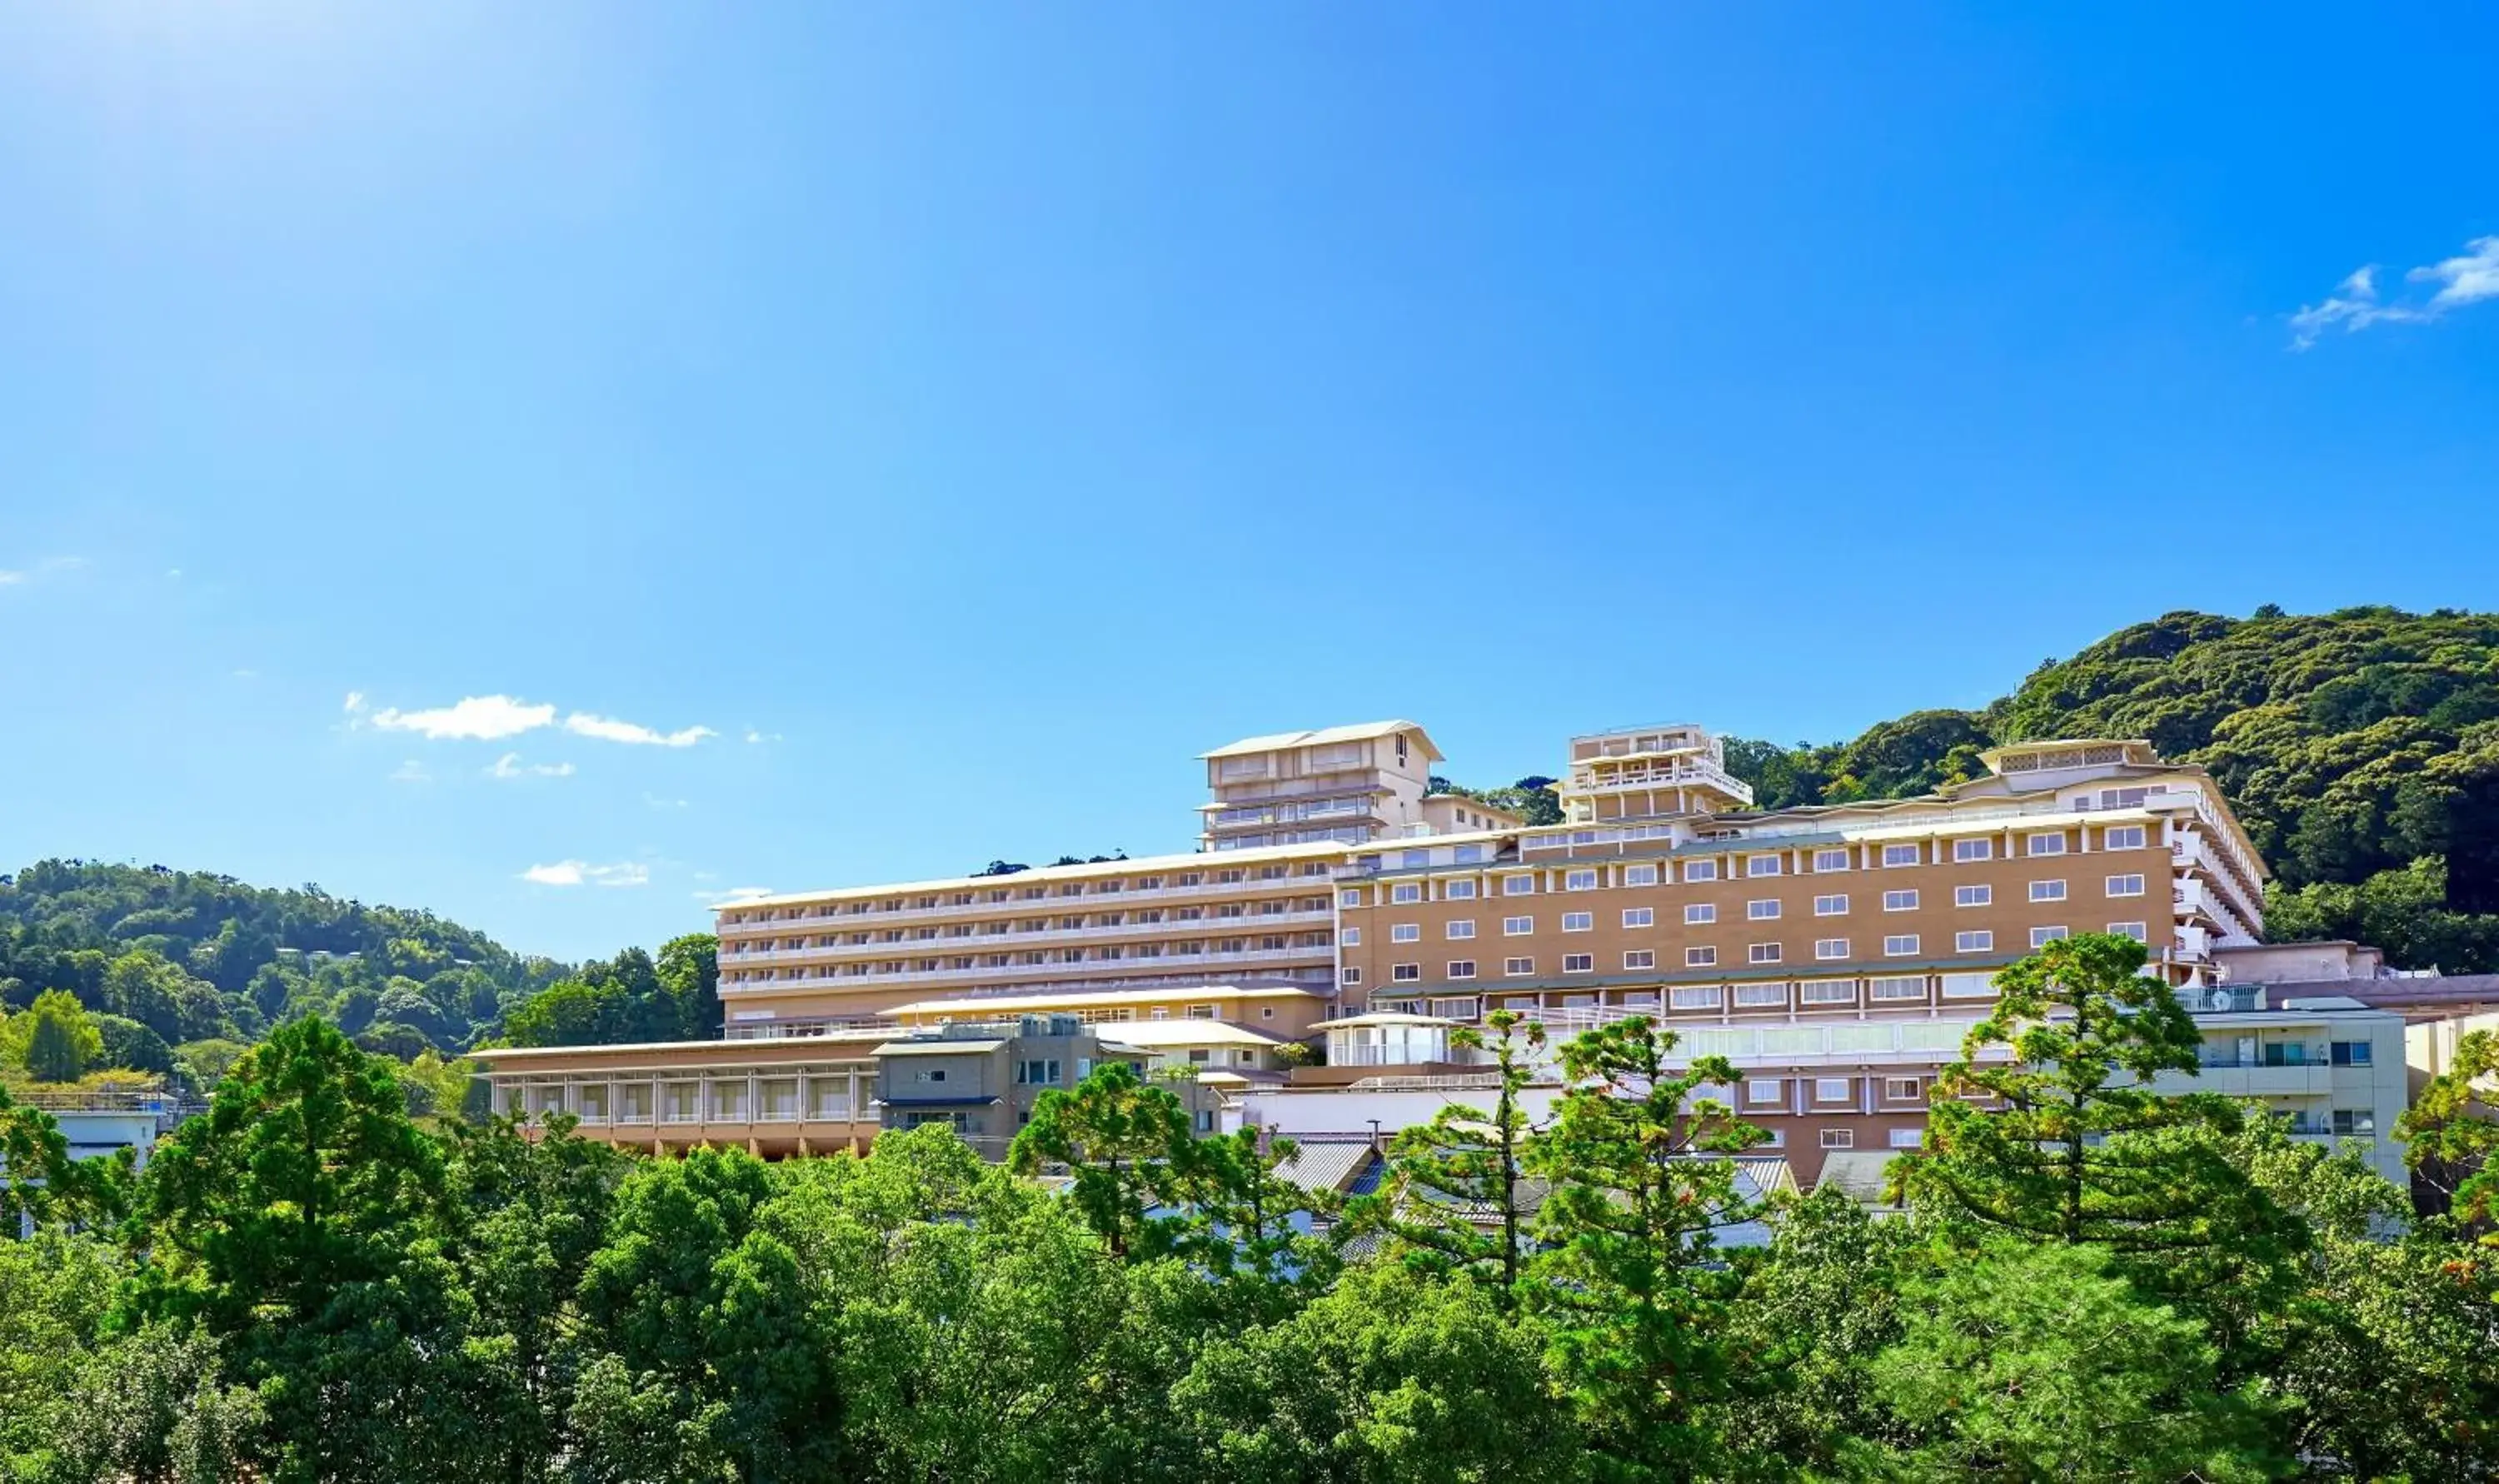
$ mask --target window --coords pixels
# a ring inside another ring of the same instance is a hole
[[[1534,974],[1533,957],[1509,957],[1505,960],[1505,974],[1510,976],[1525,976]]]
[[[1916,889],[1885,891],[1883,898],[1883,911],[1894,912],[1915,910],[1919,904],[1919,893]]]
[[[1507,896],[1533,894],[1536,889],[1536,880],[1533,876],[1520,875],[1502,878],[1502,893]]]
[[[1747,919],[1752,920],[1777,919],[1781,915],[1781,902],[1776,899],[1756,899],[1747,902]]]
[[[1954,841],[1953,859],[1957,862],[1967,862],[1984,861],[1992,858],[1992,839],[1965,839]]]
[[[1391,930],[1391,942],[1400,944],[1420,941],[1420,927],[1418,923],[1392,923]]]
[[[1598,873],[1592,869],[1578,869],[1565,872],[1564,890],[1578,891],[1595,889],[1598,885]]]
[[[1650,970],[1655,968],[1655,952],[1651,950],[1625,951],[1623,961],[1624,970]]]
[[[1956,907],[1976,907],[1992,905],[1992,887],[1984,885],[1966,885],[1956,887]]]
[[[2338,1136],[2374,1136],[2374,1113],[2370,1110],[2336,1109],[2331,1112],[2331,1131]]]
[[[2027,854],[2032,856],[2055,855],[2065,854],[2067,841],[2062,832],[2030,834],[2027,840]]]
[[[1812,868],[1816,873],[1843,871],[1849,868],[1848,854],[1844,848],[1817,850],[1812,856]]]
[[[2112,897],[2140,896],[2145,893],[2145,879],[2141,874],[2109,876],[2105,882],[2105,894]]]
[[[1814,1100],[1819,1103],[1847,1101],[1851,1095],[1851,1081],[1846,1078],[1818,1078],[1813,1081]]]
[[[1888,956],[1911,956],[1919,952],[1919,936],[1914,934],[1887,936],[1884,940],[1884,953]]]
[[[1055,1059],[1034,1059],[1018,1061],[1016,1081],[1020,1085],[1056,1085],[1060,1081],[1061,1063]]]
[[[1854,1131],[1847,1129],[1823,1128],[1818,1133],[1819,1147],[1828,1150],[1844,1150],[1854,1148]]]
[[[1853,1004],[1857,998],[1855,980],[1821,980],[1805,982],[1801,987],[1801,998],[1803,1003],[1821,1005]]]
[[[1890,1147],[1897,1149],[1914,1149],[1922,1146],[1923,1137],[1923,1130],[1916,1128],[1896,1129],[1889,1130],[1888,1141]]]
[[[2372,1043],[2365,1041],[2338,1041],[2330,1043],[2330,1063],[2335,1066],[2368,1066],[2372,1064]]]
[[[2114,851],[2145,848],[2147,836],[2146,828],[2140,825],[2108,827],[2104,832],[2103,843],[2106,850]]]
[[[1716,919],[1716,909],[1713,903],[1687,904],[1684,913],[1684,920],[1687,925],[1701,925],[1714,923]]]
[[[1849,955],[1849,939],[1820,939],[1815,941],[1814,955],[1819,960],[1846,959]]]
[[[947,1080],[946,1069],[923,1070],[917,1074],[917,1081],[925,1083],[944,1083]]]
[[[2132,938],[2139,942],[2149,943],[2146,923],[2138,921],[2109,923],[2107,929],[2110,933]]]
[[[1361,931],[1359,927],[1347,927],[1342,930],[1341,941],[1347,947],[1356,947],[1360,945],[1361,939]]]
[[[1409,904],[1418,902],[1422,899],[1420,884],[1403,883],[1391,887],[1391,901],[1395,904]]]
[[[1533,918],[1524,916],[1505,917],[1503,926],[1504,935],[1515,936],[1532,934],[1534,928]]]
[[[1584,973],[1593,972],[1593,955],[1585,953],[1565,954],[1563,962],[1563,973]]]
[[[1814,914],[1819,917],[1846,915],[1849,910],[1849,897],[1845,894],[1817,895],[1814,900]]]
[[[2063,879],[2031,881],[2028,885],[2028,898],[2032,903],[2066,900],[2066,884]]]
[[[1402,862],[1404,866],[1412,868],[1429,866],[1431,855],[1429,849],[1411,849],[1403,852]]]
[[[1704,1010],[1717,1008],[1721,1002],[1721,992],[1718,986],[1683,986],[1671,989],[1670,1002],[1671,1008],[1678,1010]]]
[[[1417,963],[1402,963],[1392,966],[1392,982],[1419,982],[1421,966]]]
[[[1586,912],[1572,912],[1563,914],[1562,922],[1562,932],[1579,932],[1593,930],[1593,914]]]
[[[1988,930],[1970,930],[1958,932],[1955,941],[1956,952],[1985,952],[1993,951],[1993,932]]]
[[[1446,977],[1451,980],[1467,980],[1476,977],[1477,969],[1476,960],[1449,960],[1446,965]]]
[[[1788,987],[1783,982],[1743,984],[1736,986],[1736,1005],[1747,1008],[1784,1008],[1788,1002]]]
[[[2049,942],[2061,940],[2068,936],[2068,929],[2061,925],[2054,926],[2036,926],[2029,930],[2029,947],[2034,950],[2044,947]]]
[[[1754,878],[1781,875],[1782,865],[1781,857],[1775,855],[1762,855],[1748,857],[1745,862],[1745,875]]]
[[[1683,880],[1688,883],[1712,882],[1719,879],[1719,866],[1716,860],[1691,860],[1683,865]]]
[[[1887,1100],[1898,1101],[1914,1100],[1920,1096],[1920,1081],[1914,1077],[1888,1077],[1884,1079],[1883,1095]]]
[[[1714,947],[1687,947],[1686,953],[1686,963],[1688,967],[1707,967],[1714,966],[1716,962]]]
[[[1622,926],[1626,928],[1644,928],[1652,926],[1654,921],[1654,913],[1652,908],[1642,907],[1623,909],[1621,916]]]
[[[1784,1090],[1784,1081],[1777,1078],[1753,1078],[1746,1082],[1746,1094],[1748,1101],[1755,1103],[1775,1103],[1782,1098]]]
[[[1471,919],[1457,919],[1445,923],[1445,937],[1450,940],[1472,940],[1476,935],[1476,923]]]
[[[1921,863],[1921,850],[1915,843],[1887,845],[1883,847],[1882,864],[1887,867],[1914,866]]]
[[[1340,906],[1347,908],[1359,908],[1362,904],[1362,894],[1359,888],[1343,888],[1339,894]]]
[[[1450,900],[1471,900],[1477,897],[1477,884],[1471,880],[1452,880],[1444,884],[1444,898]]]
[[[1941,992],[1945,999],[1966,999],[1990,997],[1995,994],[1993,976],[1985,972],[1958,972],[1941,975]]]
[[[1624,885],[1631,887],[1651,887],[1658,884],[1658,867],[1652,863],[1627,866],[1624,873]]]
[[[1925,1000],[1928,992],[1927,981],[1921,977],[1890,977],[1871,980],[1869,986],[1869,998],[1878,1001]]]
[[[1777,943],[1757,943],[1748,946],[1748,962],[1755,964],[1774,964],[1781,961],[1783,948]]]

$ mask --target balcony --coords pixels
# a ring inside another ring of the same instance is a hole
[[[1705,789],[1750,805],[1753,799],[1752,788],[1714,763],[1696,758],[1671,763],[1639,760],[1574,765],[1564,792],[1574,794],[1599,792],[1682,789]]]
[[[1005,901],[987,900],[987,887],[974,902],[860,913],[841,911],[808,911],[805,916],[718,925],[724,941],[829,932],[872,931],[966,918],[1010,918],[1073,911],[1069,904],[1084,903],[1084,910],[1109,910],[1122,904],[1235,898],[1312,889],[1328,879],[1323,875],[1304,876],[1289,870],[1284,877],[1264,880],[1252,874],[1240,881],[1217,882],[1213,868],[1202,873],[1210,879],[1195,885],[1102,891],[1089,889],[1078,895],[1060,895],[1053,882],[1044,896],[1026,897],[1015,887]],[[722,910],[735,910],[736,904],[729,902]]]
[[[864,992],[897,986],[969,985],[962,992],[977,995],[981,984],[1004,984],[991,993],[1055,993],[1083,988],[1124,989],[1177,984],[1291,983],[1303,987],[1325,989],[1334,985],[1334,968],[1324,966],[1303,969],[1286,966],[1291,958],[1333,957],[1329,948],[1308,948],[1087,962],[1029,964],[851,975],[816,975],[745,984],[722,982],[718,989],[725,1001],[828,990]],[[1135,966],[1134,974],[1105,973],[1114,962]],[[1060,971],[1078,978],[1055,978]]]

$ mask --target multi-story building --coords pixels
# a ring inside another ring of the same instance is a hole
[[[1993,1000],[1993,973],[2057,936],[2105,930],[2141,938],[2159,976],[2192,994],[2220,983],[2217,959],[2260,942],[2263,866],[2209,776],[2131,739],[2034,742],[1983,753],[1984,774],[1917,798],[1760,811],[1710,733],[1686,724],[1574,736],[1558,792],[1564,823],[1539,827],[1463,797],[1427,791],[1439,751],[1414,723],[1384,723],[1249,739],[1204,754],[1210,789],[1197,853],[778,896],[725,905],[717,916],[728,1041],[695,1048],[635,1048],[657,1097],[667,1084],[736,1085],[780,1109],[793,1065],[864,1073],[895,1030],[1060,1015],[1165,1064],[1197,1067],[1253,1109],[1300,1107],[1289,1127],[1360,1132],[1317,1088],[1468,1073],[1444,1033],[1503,1007],[1534,1015],[1558,1034],[1629,1014],[1662,1017],[1691,1052],[1729,1055],[1745,1074],[1733,1101],[1773,1129],[1803,1180],[1823,1150],[1900,1146],[1918,1138],[1931,1078]],[[765,1149],[853,1143],[878,1123],[852,1088],[823,1139],[771,1126],[742,1137]],[[526,1100],[534,1053],[502,1052],[494,1074]],[[1285,1073],[1284,1047],[1326,1047],[1332,1066]],[[2335,1124],[2341,1102],[2306,1110]]]

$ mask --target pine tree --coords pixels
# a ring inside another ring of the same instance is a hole
[[[1534,1076],[1533,1054],[1546,1040],[1543,1026],[1504,1009],[1487,1016],[1493,1037],[1463,1027],[1451,1033],[1452,1044],[1476,1049],[1491,1048],[1498,1081],[1490,1110],[1453,1101],[1428,1122],[1402,1131],[1391,1144],[1392,1176],[1386,1192],[1367,1200],[1354,1224],[1389,1233],[1406,1264],[1421,1273],[1458,1273],[1492,1288],[1495,1302],[1506,1311],[1514,1304],[1541,1183],[1525,1174],[1531,1146],[1542,1131],[1527,1114],[1520,1096]]]

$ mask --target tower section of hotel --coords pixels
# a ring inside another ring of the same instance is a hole
[[[1442,838],[1358,852],[1337,881],[1341,1008],[1472,1020],[1502,1007],[1535,1015],[1559,1033],[1633,1013],[1658,1016],[1682,1033],[1684,1052],[1729,1054],[1749,1076],[1736,1100],[1748,1113],[1847,1115],[1875,1140],[1915,1139],[1931,1076],[1993,1001],[1993,973],[2054,938],[2086,931],[2121,932],[2145,941],[2158,973],[2181,986],[2214,982],[2213,949],[2258,941],[2263,866],[2215,784],[2200,768],[2164,762],[2141,740],[2075,740],[1998,748],[1982,755],[1985,776],[1912,799],[1757,812],[1706,734],[1686,726],[1574,738],[1563,825]]]
[[[1353,845],[1386,837],[1519,824],[1520,819],[1463,796],[1431,792],[1431,766],[1444,757],[1418,724],[1394,720],[1243,739],[1203,754],[1211,798],[1201,809],[1200,849],[1213,852],[1312,844]]]

